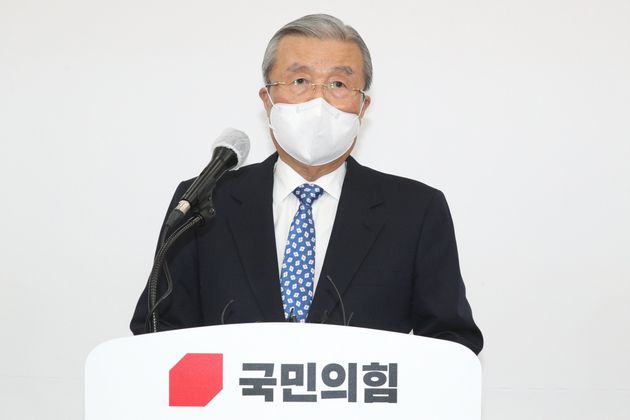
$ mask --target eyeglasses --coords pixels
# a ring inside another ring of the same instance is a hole
[[[359,93],[365,97],[365,93],[362,89],[348,87],[343,81],[333,81],[329,83],[320,84],[318,83],[313,83],[309,80],[304,78],[299,78],[289,82],[279,81],[266,84],[264,86],[268,88],[274,86],[281,88],[292,96],[297,98],[306,96],[309,92],[314,90],[317,86],[321,86],[324,90],[324,94],[329,94],[331,98],[335,99],[337,101],[347,101],[353,98]]]

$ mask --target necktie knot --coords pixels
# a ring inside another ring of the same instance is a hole
[[[292,193],[300,200],[301,204],[307,206],[311,206],[313,202],[317,199],[323,194],[324,190],[316,184],[306,184],[306,183],[297,187]]]

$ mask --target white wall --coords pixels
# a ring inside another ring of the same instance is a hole
[[[261,83],[259,67],[267,40],[282,24],[310,12],[332,12],[360,30],[372,51],[375,68],[373,99],[355,156],[362,164],[421,180],[446,192],[455,222],[464,276],[473,310],[488,342],[484,351],[484,419],[626,419],[630,417],[629,357],[630,209],[630,2],[624,0],[447,1],[319,1],[316,9],[291,0],[262,3],[233,0],[220,7],[209,1],[50,1],[0,0],[0,181],[1,185],[0,300],[0,419],[80,419],[82,415],[82,369],[87,352],[101,341],[129,334],[127,324],[149,270],[156,237],[167,204],[178,181],[196,175],[209,159],[211,142],[227,125],[245,130],[254,142],[249,162],[259,161],[272,151],[257,91]]]

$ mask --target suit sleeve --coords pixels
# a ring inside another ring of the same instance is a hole
[[[436,190],[424,217],[417,250],[414,278],[413,315],[414,334],[453,341],[462,344],[478,354],[483,346],[483,338],[481,332],[474,322],[470,306],[466,298],[465,288],[460,271],[457,248],[451,215],[444,195]]]
[[[199,293],[196,229],[192,229],[181,236],[168,252],[167,261],[173,282],[173,290],[169,297],[162,302],[158,308],[158,331],[170,330],[197,326],[201,326],[201,309]],[[136,306],[130,325],[133,334],[141,334],[146,332],[148,305],[147,287],[145,286]],[[180,198],[189,186],[190,182],[184,182],[179,185],[168,208],[167,215],[176,205]],[[166,278],[163,270],[159,276],[158,291],[158,298],[164,294],[167,288]],[[163,224],[161,230],[165,229]]]

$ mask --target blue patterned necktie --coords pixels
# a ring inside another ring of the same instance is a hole
[[[324,193],[323,189],[314,184],[302,184],[292,192],[300,201],[300,206],[295,215],[289,231],[287,242],[285,249],[280,281],[283,307],[286,319],[293,317],[300,322],[305,322],[313,297],[313,289],[315,273],[315,228],[312,213],[312,203]]]

